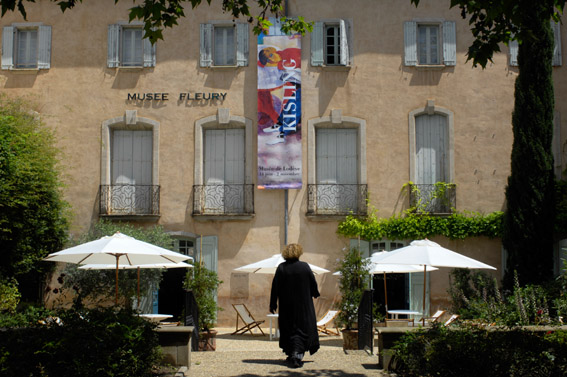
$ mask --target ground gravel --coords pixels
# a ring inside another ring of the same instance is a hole
[[[276,377],[299,376],[326,376],[330,377],[349,376],[357,377],[370,376],[389,376],[377,367],[378,359],[375,348],[372,353],[364,351],[343,351],[341,336],[320,336],[321,349],[313,355],[305,354],[303,367],[296,369],[289,368],[285,362],[285,355],[279,347],[277,339],[270,341],[268,335],[262,335],[256,332],[257,335],[229,335],[235,330],[231,328],[219,328],[216,343],[216,352],[192,352],[190,369],[182,374],[177,372],[176,376],[204,377],[217,376],[272,376]]]

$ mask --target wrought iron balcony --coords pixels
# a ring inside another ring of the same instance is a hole
[[[351,214],[363,216],[367,214],[367,185],[363,184],[308,184],[308,204],[307,215],[322,215],[345,216]]]
[[[193,215],[226,215],[230,216],[243,215],[252,215],[254,212],[254,184],[240,184],[224,185],[193,185]]]
[[[456,206],[456,185],[452,183],[439,182],[435,184],[409,184],[409,193],[410,207],[414,209],[416,213],[442,214],[450,214]]]
[[[100,215],[132,215],[136,216],[141,215],[159,215],[160,199],[160,186],[156,185],[100,185]]]

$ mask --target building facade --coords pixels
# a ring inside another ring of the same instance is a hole
[[[484,70],[466,62],[466,52],[473,39],[467,21],[461,19],[459,9],[449,9],[449,1],[426,0],[416,9],[409,0],[287,1],[286,15],[315,21],[314,30],[300,38],[301,123],[296,126],[301,186],[290,189],[259,188],[259,170],[263,163],[258,154],[263,145],[277,145],[277,133],[269,133],[259,126],[278,123],[259,109],[259,44],[250,24],[222,12],[218,3],[186,11],[186,17],[153,46],[144,39],[141,22],[128,22],[129,2],[89,1],[64,14],[48,0],[26,5],[28,20],[15,13],[2,17],[2,67],[0,81],[2,93],[34,99],[45,123],[57,131],[59,146],[66,155],[66,197],[74,211],[72,232],[79,235],[100,218],[133,222],[141,226],[159,224],[175,238],[178,250],[202,259],[224,282],[218,291],[219,325],[233,326],[235,316],[230,303],[244,302],[260,320],[268,311],[271,276],[236,273],[235,268],[278,254],[286,243],[298,242],[305,247],[304,260],[333,271],[344,247],[356,244],[366,253],[397,248],[412,240],[350,240],[336,235],[338,223],[349,213],[364,215],[376,208],[379,217],[388,217],[408,209],[411,199],[401,191],[411,181],[424,196],[436,182],[454,183],[446,202],[428,201],[428,212],[446,214],[453,210],[486,213],[503,210],[513,136],[511,123],[516,73],[515,46],[505,47]],[[561,61],[561,28],[554,24],[556,39],[555,69],[556,119],[554,150],[558,175],[563,168],[564,121],[565,70]],[[503,265],[500,240],[479,238],[457,241],[434,239],[444,246],[499,268],[493,275],[500,279]],[[447,306],[448,271],[431,272],[428,304],[431,310]],[[420,309],[423,279],[407,275],[399,286],[399,305]],[[338,300],[337,277],[327,274],[316,277],[322,294],[315,304],[320,315]]]

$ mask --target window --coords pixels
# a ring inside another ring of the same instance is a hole
[[[450,213],[455,206],[455,188],[453,184],[453,116],[451,112],[435,106],[433,101],[428,101],[426,108],[410,112],[410,179],[413,183],[410,189],[410,205],[420,212],[433,213]]]
[[[150,40],[143,38],[143,31],[142,24],[138,23],[120,23],[109,25],[108,34],[108,47],[107,64],[109,68],[124,67],[155,67],[156,61],[156,46],[151,44]]]
[[[200,67],[248,66],[249,44],[248,23],[235,23],[223,21],[200,24]]]
[[[404,58],[406,66],[452,66],[456,65],[456,39],[455,22],[451,21],[431,21],[423,22],[412,21],[404,23],[404,40],[405,56]]]
[[[365,120],[349,117],[343,117],[340,110],[334,109],[330,117],[324,117],[308,121],[308,203],[307,214],[315,216],[343,216],[351,213],[363,215],[367,212],[366,158],[365,139]]]
[[[51,41],[51,26],[39,24],[14,24],[10,26],[3,27],[2,45],[2,69],[50,69]]]
[[[550,22],[554,37],[554,42],[552,64],[554,66],[562,66],[561,40],[560,23],[556,23],[553,21]],[[509,51],[510,57],[509,64],[512,66],[518,66],[518,44],[517,40],[513,40],[509,42]]]
[[[557,110],[554,113],[554,125],[552,141],[552,151],[554,159],[554,169],[555,175],[557,179],[562,179],[562,160],[563,150],[562,152],[561,131],[561,123],[560,114]]]
[[[337,20],[328,20],[316,22],[311,35],[311,66],[348,66],[352,65],[351,38],[352,40],[350,21],[339,19]]]
[[[160,189],[158,179],[159,175],[157,160],[159,153],[159,123],[149,119],[138,117],[136,110],[127,111],[125,116],[109,119],[103,123],[103,132],[100,199],[100,214],[104,216],[146,216],[155,217],[159,215],[159,207]]]
[[[205,118],[197,121],[195,127],[195,172],[193,194],[193,215],[202,216],[226,216],[232,218],[236,216],[249,217],[254,214],[254,186],[251,179],[253,166],[253,143],[252,121],[242,117],[230,116],[228,109],[218,109],[218,115]]]

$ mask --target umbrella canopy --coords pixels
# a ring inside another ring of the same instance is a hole
[[[496,270],[496,268],[476,260],[447,249],[432,241],[426,239],[424,240],[416,240],[410,243],[410,245],[376,257],[375,261],[380,264],[416,265],[421,266],[423,271],[426,272],[428,267],[444,267],[474,269],[489,269]],[[423,311],[425,311],[426,301],[425,295],[427,274],[424,273]]]
[[[496,270],[496,268],[445,248],[436,243],[426,239],[424,240],[416,240],[410,243],[410,245],[387,253],[385,255],[377,257],[375,261],[381,264],[400,264],[439,267],[464,268],[469,269],[489,269]]]
[[[276,254],[271,257],[251,264],[236,268],[235,271],[254,273],[270,274],[274,274],[278,266],[286,260],[280,254]],[[325,269],[308,263],[313,273],[317,275],[330,272],[330,271]]]
[[[120,265],[140,266],[150,264],[176,263],[181,262],[190,258],[189,256],[174,252],[134,238],[118,232],[113,235],[105,237],[76,246],[54,253],[48,255],[44,260],[49,261],[82,264],[113,264],[116,271],[116,296],[115,303],[118,304],[118,271]]]

